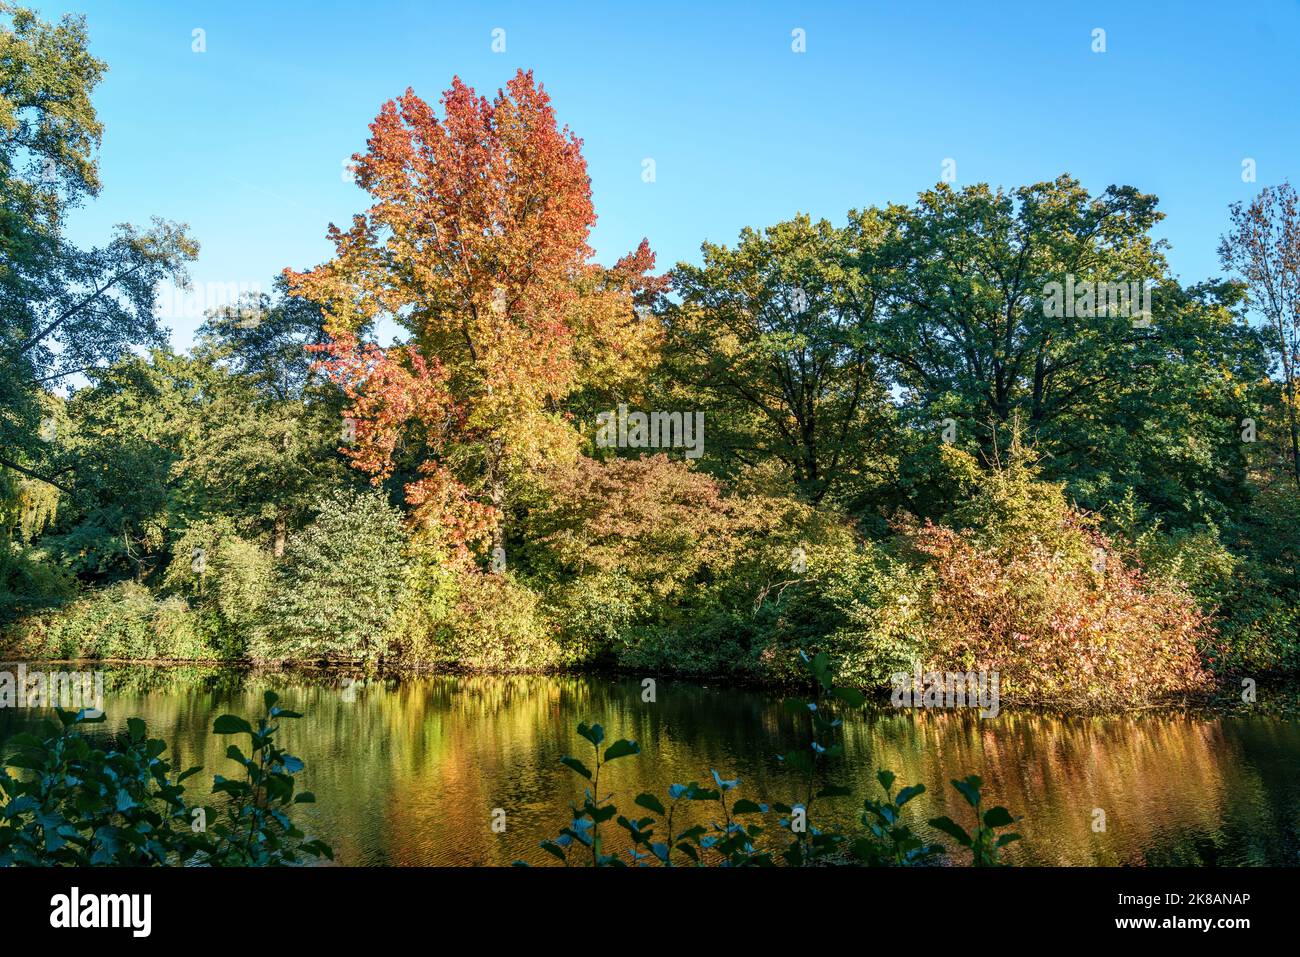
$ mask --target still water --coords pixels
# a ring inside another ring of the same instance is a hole
[[[146,718],[151,735],[165,739],[176,767],[205,766],[190,782],[201,793],[213,774],[238,770],[223,756],[228,740],[209,734],[213,719],[224,712],[255,718],[268,688],[305,717],[283,723],[282,740],[308,764],[300,782],[319,802],[298,808],[303,829],[332,843],[338,863],[357,865],[504,865],[520,858],[539,865],[552,861],[536,845],[567,823],[567,802],[580,796],[580,779],[558,762],[567,753],[590,762],[591,748],[574,730],[579,720],[602,722],[609,736],[638,740],[643,754],[613,762],[601,778],[628,814],[637,793],[650,790],[662,798],[671,782],[711,781],[710,769],[742,780],[739,796],[789,803],[797,798],[796,784],[774,758],[805,740],[775,694],[660,679],[653,704],[643,702],[640,681],[592,676],[346,678],[329,672],[249,673],[222,668],[107,668],[107,729],[123,728],[129,715]],[[912,803],[912,822],[946,813],[966,825],[970,817],[948,780],[974,772],[984,777],[986,799],[1024,817],[1009,855],[1016,864],[1084,865],[1300,865],[1300,720],[1256,714],[1144,714],[1139,716],[1065,717],[1004,708],[998,718],[981,720],[970,712],[906,712],[871,708],[846,720],[843,782],[855,788],[855,796],[825,801],[842,824],[855,824],[863,796],[875,796],[874,769],[892,768],[901,784],[925,783],[928,793]],[[0,709],[0,741],[33,722],[37,711]],[[505,810],[505,832],[493,831],[494,808]]]

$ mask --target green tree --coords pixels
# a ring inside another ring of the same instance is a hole
[[[273,600],[275,618],[270,644],[260,650],[263,657],[301,658],[314,656],[376,658],[385,651],[385,634],[400,601],[406,578],[406,537],[400,513],[377,492],[359,494],[342,490],[321,502],[317,519],[289,542]]]
[[[999,442],[1005,447],[1015,421],[1049,458],[1048,474],[1071,478],[1080,497],[1095,505],[1135,484],[1153,505],[1186,521],[1244,497],[1245,466],[1234,428],[1250,402],[1241,390],[1260,373],[1259,341],[1237,313],[1240,297],[1229,284],[1206,284],[1185,288],[1169,277],[1161,245],[1151,232],[1161,218],[1154,196],[1114,185],[1095,197],[1069,176],[1005,192],[982,184],[958,190],[943,184],[922,194],[916,204],[850,214],[856,266],[881,293],[879,344],[901,397],[903,418],[932,450],[942,436],[988,465]]]
[[[704,413],[709,430],[706,453],[727,472],[775,458],[788,470],[798,488],[815,504],[851,474],[871,473],[873,462],[884,456],[890,426],[874,333],[879,301],[872,275],[848,266],[846,236],[829,223],[800,216],[760,231],[744,229],[735,248],[704,243],[702,267],[679,263],[672,275],[673,290],[681,300],[665,312],[667,366],[672,381],[681,384],[673,394]]]
[[[184,462],[194,487],[208,499],[207,508],[237,518],[244,533],[268,537],[276,558],[283,555],[289,534],[311,519],[317,500],[331,489],[359,483],[337,452],[349,442],[344,430],[343,397],[337,387],[312,371],[311,348],[322,340],[320,312],[305,299],[284,296],[281,289],[274,298],[261,294],[211,314],[199,330],[195,358],[218,372],[221,388],[209,391],[201,428]]]
[[[153,310],[156,286],[162,281],[186,282],[185,265],[197,255],[197,245],[182,226],[156,219],[148,230],[122,224],[105,246],[79,250],[62,236],[65,212],[99,192],[96,152],[103,130],[89,97],[106,67],[88,52],[84,19],[66,16],[57,26],[42,21],[31,10],[0,2],[0,450],[0,465],[58,485],[63,482],[44,468],[44,450],[38,436],[43,390],[73,374],[113,363],[138,345],[160,345],[165,337]]]

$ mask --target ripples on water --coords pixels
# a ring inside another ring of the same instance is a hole
[[[215,716],[229,712],[251,717],[261,711],[263,690],[272,689],[305,718],[284,723],[283,741],[308,763],[300,786],[317,794],[317,805],[300,807],[305,830],[332,843],[339,863],[362,865],[505,865],[518,858],[541,864],[550,860],[536,845],[568,822],[568,801],[579,797],[581,779],[558,763],[565,753],[588,759],[591,747],[573,730],[580,720],[601,722],[609,736],[637,739],[644,753],[612,763],[601,778],[625,812],[641,790],[664,796],[669,783],[710,780],[710,768],[743,781],[739,794],[761,801],[795,801],[798,791],[774,756],[805,742],[775,694],[659,680],[655,704],[642,703],[639,680],[572,676],[374,678],[354,683],[335,675],[302,672],[249,674],[233,670],[134,667],[110,669],[106,680],[108,729],[124,727],[127,716],[144,716],[152,734],[167,741],[176,766],[204,765],[199,782],[232,768],[223,755],[227,742],[208,733]],[[1008,852],[1015,863],[1083,865],[1300,864],[1300,721],[1279,717],[1156,715],[1067,718],[1004,708],[996,719],[982,720],[968,712],[868,711],[845,722],[846,766],[837,779],[854,787],[855,797],[829,800],[817,809],[835,807],[840,824],[855,824],[863,796],[874,796],[874,769],[887,766],[902,784],[924,783],[929,791],[912,806],[913,821],[945,813],[966,824],[970,817],[947,781],[974,772],[984,777],[986,798],[1025,816],[1018,828],[1026,839]],[[0,710],[0,741],[32,721],[33,711]],[[491,831],[493,808],[506,811],[506,833]],[[1106,831],[1094,833],[1095,808],[1105,811]]]

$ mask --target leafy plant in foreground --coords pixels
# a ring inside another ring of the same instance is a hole
[[[214,724],[214,734],[250,734],[250,755],[232,743],[226,754],[244,767],[244,781],[215,777],[212,792],[229,795],[219,822],[209,829],[206,822],[217,814],[212,808],[187,803],[184,782],[202,769],[194,766],[174,775],[164,741],[148,737],[144,720],[129,718],[125,735],[105,747],[85,734],[84,726],[105,722],[105,715],[57,710],[58,724],[46,722],[43,734],[20,733],[7,742],[15,749],[0,773],[0,866],[161,866],[187,864],[219,866],[273,866],[297,863],[304,858],[333,857],[331,848],[319,840],[308,840],[289,818],[290,806],[315,800],[309,792],[295,793],[294,775],[303,769],[303,762],[275,745],[276,721],[301,716],[277,707],[275,693],[265,693],[266,714],[255,729],[244,719],[224,714]]]
[[[244,781],[215,775],[212,791],[230,795],[223,817],[212,829],[216,839],[209,853],[213,864],[243,866],[263,866],[298,862],[300,855],[332,858],[331,847],[319,840],[308,840],[289,818],[289,810],[296,804],[315,803],[312,792],[295,792],[295,775],[305,767],[304,762],[275,744],[276,720],[300,718],[302,714],[280,708],[275,692],[267,691],[264,696],[267,715],[259,719],[255,730],[245,719],[232,715],[221,715],[214,723],[214,734],[248,734],[251,744],[247,757],[236,743],[229,745],[225,755],[245,768]]]
[[[561,762],[590,782],[581,805],[571,804],[573,819],[556,838],[542,841],[540,847],[567,866],[586,860],[593,866],[627,866],[623,858],[608,852],[599,826],[612,819],[628,833],[628,858],[636,866],[772,866],[778,851],[768,847],[781,832],[790,835],[778,856],[790,866],[826,865],[915,866],[939,862],[947,852],[941,843],[928,843],[904,821],[904,806],[927,790],[921,783],[894,791],[895,774],[885,769],[876,774],[886,798],[865,800],[861,819],[865,832],[853,836],[813,824],[810,815],[816,800],[847,796],[852,789],[827,780],[830,761],[843,755],[843,745],[835,740],[843,720],[834,715],[837,703],[859,708],[866,702],[857,690],[835,686],[828,656],[820,653],[811,658],[801,653],[802,664],[816,681],[812,701],[786,700],[785,709],[796,715],[808,715],[812,735],[808,747],[777,756],[781,765],[796,772],[800,800],[793,804],[765,804],[734,796],[741,782],[711,770],[714,786],[670,784],[667,804],[651,792],[637,795],[634,804],[652,814],[631,818],[619,813],[612,795],[599,796],[599,772],[610,760],[641,753],[636,742],[620,738],[601,753],[605,732],[599,724],[579,724],[578,731],[595,749],[594,771],[577,758],[565,755]],[[976,827],[973,835],[946,816],[929,820],[930,825],[956,838],[959,844],[971,850],[974,866],[1001,865],[1000,850],[1021,836],[997,831],[1017,820],[1001,805],[982,812],[981,778],[973,775],[952,784],[976,812]],[[696,801],[717,811],[707,823],[693,823],[678,829],[681,814]],[[764,828],[762,815],[780,813],[778,828]]]
[[[974,774],[963,779],[951,781],[953,785],[975,812],[976,826],[971,834],[947,816],[930,819],[930,824],[948,834],[971,851],[974,866],[1001,866],[1000,852],[1003,847],[1021,838],[1017,833],[998,834],[998,829],[1012,824],[1020,818],[1014,818],[1003,806],[996,806],[981,813],[981,778]]]

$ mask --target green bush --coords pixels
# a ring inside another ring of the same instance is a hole
[[[51,562],[41,551],[0,539],[0,629],[26,615],[58,606],[75,597],[77,590],[76,579],[63,568]]]
[[[221,650],[211,641],[212,624],[190,608],[184,599],[177,595],[159,601],[147,587],[128,581],[97,590],[56,610],[29,616],[7,631],[4,653],[14,657],[36,659],[209,660],[222,658]]]
[[[274,559],[264,548],[239,536],[227,518],[193,524],[172,545],[172,558],[164,577],[164,585],[170,591],[183,595],[213,632],[212,640],[225,657],[243,657],[250,645],[256,645],[266,620],[274,581]]]
[[[216,774],[211,793],[225,796],[224,804],[214,808],[188,803],[184,782],[202,768],[173,773],[163,740],[148,738],[144,720],[128,718],[126,735],[106,746],[82,733],[84,727],[106,719],[58,710],[59,727],[47,721],[44,735],[21,733],[8,740],[13,752],[0,772],[0,866],[172,866],[186,864],[217,866],[272,866],[292,864],[304,859],[333,856],[328,844],[306,838],[288,817],[293,805],[315,801],[310,792],[297,792],[294,776],[305,767],[302,761],[276,745],[277,721],[301,716],[278,707],[275,693],[265,693],[266,714],[255,728],[243,718],[225,714],[215,720],[213,734],[249,736],[248,754],[232,743],[226,753],[242,770],[232,780]]]
[[[343,490],[322,501],[316,519],[290,540],[272,592],[270,622],[265,639],[259,638],[252,650],[254,657],[272,659],[336,658],[351,659],[377,659],[385,651],[387,632],[400,605],[407,578],[407,540],[401,516],[378,492],[358,493]]]
[[[551,624],[541,610],[539,595],[517,580],[509,572],[498,574],[470,571],[460,576],[457,602],[437,627],[438,644],[457,665],[477,670],[510,671],[544,670],[558,667],[562,662],[561,648],[552,633]]]

